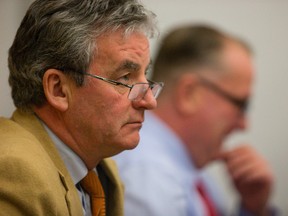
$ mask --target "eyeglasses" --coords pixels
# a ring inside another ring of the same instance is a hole
[[[158,97],[164,85],[164,83],[162,82],[156,82],[149,80],[148,79],[148,83],[143,83],[145,82],[136,83],[131,85],[120,82],[106,78],[96,75],[88,73],[84,73],[84,75],[85,75],[101,80],[116,86],[120,85],[126,87],[130,89],[128,96],[128,99],[132,101],[138,101],[144,98],[149,88],[150,88],[153,95],[156,100]]]
[[[200,79],[201,83],[212,90],[216,93],[223,97],[224,98],[238,108],[241,112],[245,113],[247,110],[249,104],[249,100],[247,99],[241,99],[236,97],[225,91],[218,86],[214,83],[210,81],[209,80],[202,77],[200,77]]]

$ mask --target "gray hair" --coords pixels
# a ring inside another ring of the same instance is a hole
[[[149,38],[153,37],[158,33],[156,25],[155,14],[147,9],[136,0],[36,0],[30,7],[22,21],[12,45],[9,51],[8,65],[10,70],[9,81],[12,91],[12,96],[15,106],[24,110],[31,109],[31,105],[41,106],[46,100],[43,89],[42,81],[45,71],[50,68],[53,68],[61,70],[72,78],[78,86],[82,86],[84,82],[84,75],[78,72],[85,72],[89,67],[93,59],[97,54],[97,37],[103,34],[112,32],[123,28],[123,36],[126,36],[133,32],[138,31],[144,34]]]
[[[251,53],[249,45],[245,42],[238,38],[223,32],[211,26],[198,24],[199,25],[191,25],[179,26],[171,30],[162,40],[155,59],[152,79],[158,81],[164,81],[167,87],[168,82],[176,83],[171,80],[188,70],[184,69],[202,66],[210,66],[215,67],[219,66],[220,53],[223,49],[227,41],[233,41],[241,46],[249,53]]]

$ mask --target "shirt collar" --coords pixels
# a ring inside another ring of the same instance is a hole
[[[45,129],[50,137],[54,143],[67,169],[70,174],[75,185],[81,180],[85,177],[88,172],[88,170],[84,163],[78,155],[61,140],[57,137],[55,133],[42,121],[41,121]]]

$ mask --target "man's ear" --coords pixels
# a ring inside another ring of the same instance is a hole
[[[198,77],[193,74],[189,73],[188,74],[184,74],[178,81],[175,97],[177,110],[183,115],[190,115],[195,113],[198,108],[199,104],[197,103],[199,102],[198,97],[198,92],[197,90],[199,86],[199,82],[197,78]]]
[[[58,110],[63,112],[67,110],[69,105],[70,88],[69,84],[69,80],[61,71],[54,69],[49,69],[44,73],[43,80],[43,87],[46,98],[48,103],[53,107]]]

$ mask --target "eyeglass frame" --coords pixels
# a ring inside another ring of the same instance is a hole
[[[147,79],[148,83],[142,82],[131,84],[132,85],[127,84],[114,80],[97,75],[85,72],[81,74],[88,76],[104,81],[108,83],[116,86],[120,85],[126,87],[130,89],[128,94],[128,98],[134,86],[140,84],[148,84],[149,86],[146,91],[142,98],[138,100],[140,100],[145,96],[149,88],[152,90],[156,85],[160,87],[154,95],[153,90],[152,92],[154,99],[158,99],[157,98],[161,92],[163,88],[164,84],[163,82],[157,82]],[[138,101],[135,99],[130,99],[130,100],[134,101]]]
[[[241,99],[234,96],[229,93],[221,88],[216,84],[208,79],[203,77],[204,76],[198,76],[201,83],[212,90],[232,104],[238,108],[242,113],[246,113],[248,109],[249,103],[249,98]]]

